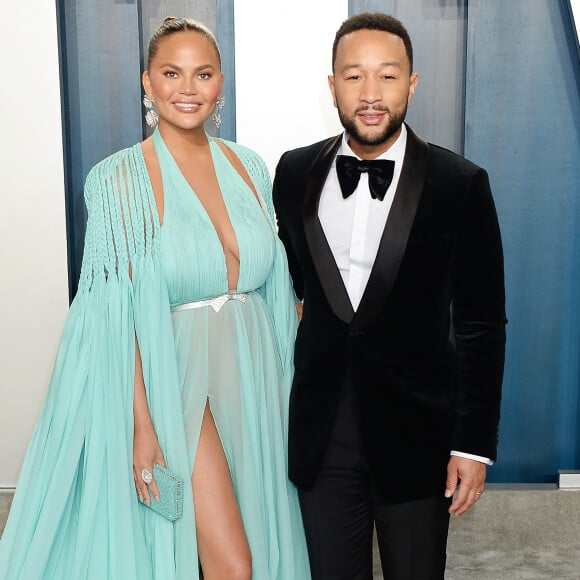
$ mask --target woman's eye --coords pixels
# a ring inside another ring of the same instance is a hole
[[[167,77],[170,78],[177,78],[177,73],[174,71],[167,71],[163,74]]]
[[[209,73],[201,73],[197,76],[201,79],[204,80],[208,80],[211,78],[211,74]]]

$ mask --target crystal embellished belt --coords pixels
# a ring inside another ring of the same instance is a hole
[[[171,307],[171,312],[181,311],[185,310],[201,308],[209,306],[213,308],[215,312],[219,312],[219,311],[225,303],[231,300],[235,300],[246,304],[247,297],[247,293],[228,293],[214,298],[192,302],[180,304]]]

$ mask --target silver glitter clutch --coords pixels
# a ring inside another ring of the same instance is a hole
[[[156,463],[153,468],[152,472],[159,491],[160,499],[158,503],[150,492],[150,505],[143,504],[170,521],[175,521],[181,517],[183,510],[183,481],[176,473]]]

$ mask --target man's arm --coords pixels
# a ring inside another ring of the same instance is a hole
[[[453,276],[453,320],[457,362],[458,395],[455,410],[455,420],[452,449],[465,454],[475,455],[495,460],[496,456],[505,346],[505,298],[502,245],[497,216],[486,172],[480,169],[472,177],[467,194],[458,238],[456,243]],[[449,460],[446,496],[451,497],[460,479],[460,490],[450,509],[451,513],[460,515],[469,509],[483,491],[487,466],[481,461],[455,455]]]
[[[298,299],[303,300],[303,282],[301,269],[294,249],[291,241],[288,229],[287,222],[289,211],[288,204],[292,204],[294,200],[290,199],[290,193],[292,190],[290,184],[294,182],[290,177],[286,169],[288,157],[288,151],[280,159],[277,166],[273,183],[272,195],[277,221],[278,231],[278,235],[285,248],[287,256],[289,269],[293,282],[294,290]]]

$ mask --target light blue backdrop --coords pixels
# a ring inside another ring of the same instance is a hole
[[[567,3],[550,0],[527,0],[523,2],[507,2],[500,0],[476,0],[469,3],[467,87],[466,92],[466,155],[489,170],[503,233],[507,279],[508,341],[500,447],[500,461],[492,473],[497,480],[552,481],[558,469],[580,469],[580,93],[580,64]]]
[[[408,28],[414,44],[419,86],[407,119],[413,127],[430,140],[459,152],[489,170],[504,241],[508,319],[508,336],[498,463],[490,471],[491,482],[556,482],[557,469],[580,469],[580,71],[579,52],[567,0],[381,0],[350,0],[348,12],[382,11],[400,18]]]
[[[580,467],[580,54],[572,27],[567,0],[349,0],[349,12],[378,11],[394,14],[406,24],[414,41],[419,87],[407,120],[425,138],[461,153],[489,170],[504,240],[509,326],[498,464],[490,470],[490,480],[508,482],[554,482],[557,469]],[[179,1],[121,0],[105,4],[96,0],[58,0],[63,80],[63,106],[71,296],[76,290],[84,232],[82,185],[90,166],[111,153],[143,139],[140,78],[144,49],[152,30],[166,14],[198,17],[216,29],[224,63],[227,105],[220,135],[235,140],[234,0]]]

